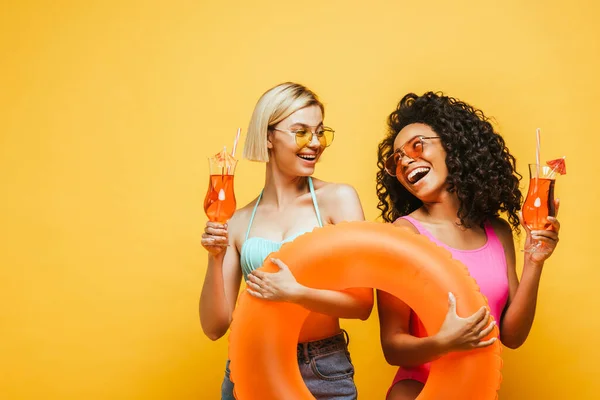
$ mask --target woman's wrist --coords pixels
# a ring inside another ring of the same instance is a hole
[[[440,354],[438,355],[441,356],[451,351],[451,341],[444,335],[437,334],[424,339],[430,341],[430,345],[436,354]]]
[[[297,304],[301,305],[308,295],[309,291],[309,288],[300,284],[296,284],[294,288],[290,290],[286,297],[286,301]]]
[[[209,267],[210,265],[214,266],[218,266],[221,267],[225,255],[225,251],[223,251],[216,254],[210,253],[208,255],[209,263]]]
[[[545,262],[545,260],[539,261],[535,261],[530,258],[526,258],[524,261],[524,271],[527,269],[534,269],[534,270],[539,272],[540,274]]]

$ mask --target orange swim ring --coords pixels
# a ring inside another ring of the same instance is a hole
[[[453,292],[457,300],[457,313],[464,318],[488,303],[464,265],[451,258],[450,253],[427,239],[406,229],[373,222],[347,222],[316,229],[284,245],[274,256],[286,263],[300,284],[319,289],[338,290],[360,287],[369,287],[386,291],[407,303],[419,316],[428,332],[438,332],[446,316],[448,292]],[[314,399],[303,382],[297,363],[296,346],[300,331],[309,311],[295,304],[256,299],[244,292],[234,313],[229,340],[231,378],[235,385],[235,397],[240,400],[305,400]],[[501,378],[500,345],[498,341],[491,346],[466,352],[451,353],[432,362],[430,376],[418,400],[496,400]],[[267,259],[261,270],[274,273],[278,268]],[[498,336],[497,326],[489,336]]]

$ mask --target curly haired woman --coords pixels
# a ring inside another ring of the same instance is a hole
[[[490,346],[497,338],[483,340],[498,321],[501,343],[510,348],[517,348],[525,342],[533,323],[539,284],[544,262],[553,252],[557,244],[560,225],[556,218],[548,217],[548,230],[532,231],[526,228],[526,249],[535,241],[543,242],[543,252],[526,253],[520,282],[517,275],[513,231],[518,233],[522,218],[519,211],[522,198],[518,185],[521,177],[516,171],[516,160],[509,152],[502,137],[496,132],[483,112],[459,100],[438,93],[428,92],[421,96],[411,93],[404,96],[388,119],[389,132],[379,145],[377,183],[378,207],[384,220],[426,236],[435,243],[447,249],[466,266],[488,300],[490,312],[485,307],[463,319],[456,314],[456,300],[450,292],[448,313],[438,333],[429,337],[418,317],[404,302],[385,292],[377,292],[382,346],[387,362],[400,367],[388,393],[387,400],[415,399],[421,391],[429,374],[429,363],[447,353]],[[507,221],[500,218],[500,213],[506,213]]]

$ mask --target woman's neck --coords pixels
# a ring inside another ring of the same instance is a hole
[[[453,193],[445,192],[439,200],[434,202],[424,202],[422,207],[419,209],[421,215],[428,220],[438,222],[451,222],[455,224],[460,224],[460,220],[458,217],[458,211],[460,206],[460,202],[455,192]]]
[[[286,175],[269,161],[266,165],[265,183],[263,191],[262,202],[273,204],[278,208],[281,209],[294,202],[300,195],[305,194],[308,190],[308,177],[300,176],[294,176]]]

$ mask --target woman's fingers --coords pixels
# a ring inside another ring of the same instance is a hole
[[[547,244],[548,246],[552,248],[553,247],[557,244],[558,240],[559,239],[554,239],[549,237],[543,236],[532,235],[532,239],[536,240],[535,241]]]
[[[217,237],[206,234],[203,234],[202,237],[201,241],[202,245],[207,246],[215,246],[224,247],[228,246],[228,238],[224,237],[217,236]]]
[[[480,348],[487,347],[493,344],[497,339],[497,337],[494,337],[490,339],[485,341],[481,341],[477,343],[472,346],[474,348]]]
[[[254,291],[248,288],[245,290],[251,295],[254,297],[260,298],[264,298],[264,297],[261,293],[257,292]]]
[[[552,217],[551,216],[547,217],[548,222],[550,222],[554,231],[555,231],[557,234],[560,229],[560,223],[556,217]]]
[[[480,331],[478,339],[481,339],[489,335],[493,330],[496,325],[496,321],[492,321],[486,328]]]
[[[216,228],[208,227],[208,225],[205,229],[205,233],[206,233],[213,236],[225,236],[225,238],[228,234],[227,230],[225,229]]]
[[[216,222],[207,221],[206,226],[209,227],[219,229],[227,229],[228,224],[223,224]]]
[[[262,289],[260,285],[256,283],[251,281],[247,281],[247,286],[251,287],[254,290],[258,292],[260,292]]]
[[[473,331],[477,333],[478,334],[488,325],[489,319],[489,311],[486,310],[486,312],[483,318],[474,326]]]
[[[475,326],[481,322],[485,318],[487,320],[486,316],[487,314],[487,308],[484,306],[479,309],[479,310],[469,317],[468,318],[473,325]]]

